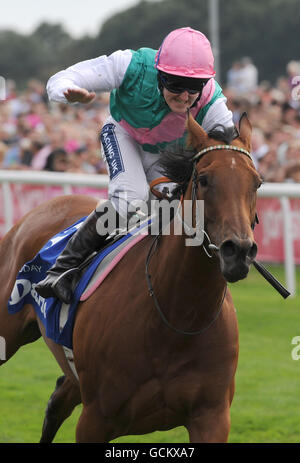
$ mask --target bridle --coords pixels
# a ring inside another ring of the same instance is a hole
[[[243,148],[234,145],[230,145],[226,144],[227,145],[218,145],[207,147],[201,150],[196,154],[194,156],[191,161],[196,161],[196,163],[206,154],[209,152],[217,150],[230,150],[240,152],[250,158],[251,161],[253,162],[252,156],[251,156],[250,152]]]
[[[170,329],[179,334],[186,335],[199,335],[204,333],[217,319],[222,309],[224,300],[227,292],[227,285],[225,286],[220,305],[216,314],[212,320],[205,327],[200,330],[190,332],[178,329],[169,323],[162,310],[153,288],[151,281],[151,276],[149,272],[149,267],[151,259],[154,254],[157,247],[158,241],[161,236],[162,230],[158,233],[160,234],[156,235],[150,247],[146,260],[146,278],[150,296],[153,297],[154,305],[163,321]],[[192,198],[192,206],[197,204],[196,202],[200,176],[197,171],[196,166],[201,158],[208,153],[215,150],[230,150],[242,153],[242,154],[247,156],[253,162],[251,155],[246,149],[232,145],[216,145],[214,146],[206,147],[193,156],[192,160],[193,164],[192,179],[192,190],[191,194]],[[209,236],[205,230],[202,230],[209,243],[208,245],[209,249],[218,251],[220,249],[210,241]],[[213,257],[211,256],[202,242],[203,248],[209,258]],[[184,225],[186,225],[182,218],[181,219]]]
[[[192,207],[197,204],[196,202],[200,176],[197,171],[196,166],[202,157],[206,154],[212,151],[219,150],[228,150],[232,151],[239,152],[248,157],[253,162],[250,152],[243,148],[234,145],[230,145],[226,144],[227,145],[218,145],[207,147],[203,149],[193,156],[192,161],[193,161],[192,184],[192,194],[191,192],[192,200]],[[207,247],[211,250],[218,250],[218,247],[212,243],[209,236],[205,230],[201,230],[209,243]],[[204,240],[202,244],[204,250],[208,257],[212,257],[207,250],[204,245]],[[255,220],[258,221],[256,214]]]

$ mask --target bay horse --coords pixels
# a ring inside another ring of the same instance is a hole
[[[78,195],[59,197],[41,205],[29,213],[7,233],[0,244],[0,277],[2,282],[0,324],[0,336],[5,337],[7,361],[23,344],[34,341],[42,334],[48,346],[56,358],[64,374],[57,382],[56,388],[49,401],[45,417],[41,442],[51,442],[63,421],[81,401],[83,406],[76,430],[76,442],[108,442],[122,435],[142,434],[184,426],[188,430],[190,442],[227,442],[230,426],[230,407],[234,393],[234,381],[238,359],[238,328],[235,310],[227,282],[234,282],[246,277],[257,250],[253,235],[255,219],[257,190],[261,181],[249,155],[252,125],[244,114],[239,123],[239,136],[230,142],[208,134],[190,115],[187,122],[190,144],[199,151],[189,159],[178,156],[165,163],[166,173],[170,179],[181,184],[184,200],[204,200],[204,216],[205,238],[201,246],[185,246],[186,235],[175,233],[173,221],[169,235],[160,235],[153,247],[153,236],[147,236],[129,251],[91,296],[79,305],[74,325],[73,340],[74,361],[79,380],[75,376],[69,366],[61,346],[48,338],[32,307],[28,305],[15,315],[9,315],[6,307],[18,272],[52,236],[89,213],[96,205],[96,199]]]

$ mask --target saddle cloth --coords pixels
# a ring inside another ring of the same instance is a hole
[[[58,255],[62,252],[68,241],[84,221],[84,217],[49,240],[33,259],[25,264],[19,272],[8,304],[8,311],[12,314],[19,312],[26,304],[31,304],[45,327],[47,337],[69,349],[73,349],[72,338],[73,328],[76,311],[79,302],[88,298],[117,264],[135,244],[147,236],[150,219],[144,222],[106,247],[98,253],[84,271],[79,282],[76,287],[71,304],[65,304],[55,298],[45,299],[35,291],[35,285],[46,277],[46,272],[54,263]]]

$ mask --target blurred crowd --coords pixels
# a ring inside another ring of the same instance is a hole
[[[13,81],[6,82],[6,101],[0,101],[0,169],[27,169],[82,173],[107,173],[106,166],[101,156],[99,133],[109,111],[109,94],[99,94],[93,102],[87,105],[73,105],[49,103],[44,84],[32,78],[24,91],[18,91]],[[228,107],[233,111],[234,121],[237,126],[241,114],[246,111],[253,127],[252,142],[252,154],[257,168],[265,181],[269,182],[300,181],[300,62],[292,61],[288,63],[283,76],[273,85],[266,81],[259,81],[259,73],[251,58],[245,57],[233,64],[227,74],[223,90],[228,100]]]
[[[252,155],[257,168],[265,182],[300,182],[300,62],[292,61],[287,64],[285,74],[277,80],[276,84],[272,85],[266,81],[259,82],[259,73],[251,58],[246,57],[234,63],[228,73],[226,85],[223,89],[228,100],[227,104],[233,112],[235,125],[238,125],[239,117],[246,111],[253,127],[252,138]]]
[[[101,128],[108,114],[109,94],[101,94],[89,105],[76,105],[49,103],[44,84],[34,79],[29,81],[26,89],[20,92],[16,88],[15,83],[11,81],[6,82],[6,101],[0,101],[0,169],[44,170],[62,172],[87,173],[107,173],[106,167],[101,155],[99,136]]]

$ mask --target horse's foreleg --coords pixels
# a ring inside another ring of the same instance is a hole
[[[64,375],[57,380],[55,389],[50,398],[47,405],[40,443],[51,443],[53,440],[58,430],[62,424],[71,414],[76,406],[81,403],[81,398],[79,386],[77,386]]]
[[[195,443],[227,443],[230,427],[230,419],[229,406],[227,407],[208,408],[204,410],[196,417],[191,418],[189,422],[186,426],[189,434],[190,442]]]
[[[21,346],[33,342],[38,339],[41,335],[36,319],[35,312],[31,306],[26,306],[19,312],[13,315],[9,313],[4,303],[0,311],[0,328],[1,346],[0,365],[4,363],[12,357]]]

